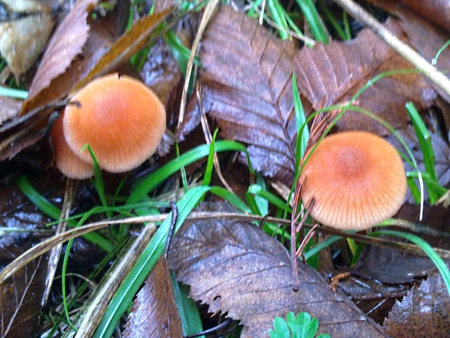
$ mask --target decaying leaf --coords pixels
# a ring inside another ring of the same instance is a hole
[[[402,301],[395,304],[384,324],[386,331],[390,336],[395,338],[412,337],[418,338],[423,337],[448,337],[450,333],[450,322],[449,318],[450,308],[450,300],[447,288],[439,272],[437,271],[429,275],[427,279],[419,287],[415,286],[411,289]]]
[[[440,15],[432,15],[434,18],[439,20],[439,17],[444,17],[448,28],[449,20],[450,7],[442,1],[427,1],[403,0],[404,3],[408,2],[411,7],[420,11],[416,12],[409,9],[405,6],[397,2],[382,0],[370,0],[375,4],[390,12],[394,16],[398,19],[398,23],[406,36],[409,44],[430,62],[436,57],[438,52],[450,38],[450,30],[445,31],[434,25],[431,22],[424,19],[424,13],[426,16],[426,11],[419,10],[422,7],[434,7],[434,11],[439,11]],[[435,66],[446,74],[450,64],[450,49],[447,48],[442,51],[435,62]],[[429,84],[443,97],[450,103],[450,97],[436,86]]]
[[[131,309],[123,336],[126,338],[143,337],[153,337],[157,338],[172,337],[182,337],[181,323],[179,318],[178,311],[174,298],[170,273],[166,257],[161,257],[146,280],[144,285],[138,293]]]
[[[21,101],[9,97],[1,96],[0,97],[0,125],[1,125],[6,121],[13,118],[19,114],[22,103]]]
[[[209,304],[209,311],[215,313],[220,311],[229,317],[241,321],[244,327],[241,337],[266,337],[275,317],[280,316],[284,317],[288,312],[307,312],[318,319],[320,326],[319,331],[328,333],[333,337],[384,337],[382,330],[364,314],[345,296],[338,292],[334,293],[323,278],[315,270],[299,261],[300,289],[297,293],[292,291],[293,281],[290,260],[286,249],[276,240],[251,223],[243,223],[232,221],[221,221],[219,215],[215,221],[192,221],[185,223],[172,241],[169,260],[169,264],[179,280],[191,287],[190,296],[194,299]],[[219,211],[228,211],[230,207],[224,207]]]
[[[332,42],[328,45],[319,44],[314,48],[303,48],[296,59],[296,68],[299,74],[299,80],[300,92],[308,98],[318,110],[323,101],[325,107],[334,104],[347,102],[370,80],[382,72],[400,69],[412,69],[411,65],[398,55],[383,42],[370,30],[364,29],[354,40],[347,42]],[[359,96],[354,105],[367,109],[388,122],[396,129],[404,128],[408,125],[409,119],[404,106],[408,101],[413,101],[419,109],[431,105],[437,94],[420,74],[401,74],[384,78],[374,83]],[[359,113],[348,111],[342,116],[337,125],[342,130],[368,130],[383,135],[390,135],[389,131],[374,120]],[[388,20],[386,26],[395,34],[401,36],[402,32],[398,24],[392,20]]]
[[[39,331],[39,318],[42,304],[41,303],[45,284],[47,256],[41,256],[30,263],[1,285],[0,293],[0,308],[2,320],[0,327],[0,333],[1,337],[30,337]]]
[[[0,6],[6,9],[7,14],[6,19],[0,22],[0,54],[6,61],[10,69],[15,76],[17,80],[22,73],[29,69],[42,51],[52,30],[54,23],[52,16],[48,8],[36,1],[30,0],[0,0]]]
[[[33,81],[29,89],[29,95],[23,107],[22,114],[42,104],[42,100],[36,99],[36,96],[49,86],[51,81],[66,71],[76,56],[80,53],[88,38],[90,29],[87,23],[87,17],[90,11],[98,2],[98,0],[79,0],[58,27],[50,40],[48,44],[40,65],[36,73]],[[61,94],[58,90],[56,98]],[[45,100],[49,102],[50,98]]]
[[[222,6],[205,31],[202,44],[200,80],[202,84],[205,111],[218,120],[222,136],[251,144],[248,148],[254,168],[287,183],[292,181],[295,162],[295,127],[294,104],[292,98],[292,75],[294,67],[293,61],[297,51],[291,42],[282,42],[266,30],[260,27],[257,20],[250,19],[242,13],[237,13],[230,7]]]
[[[292,88],[292,74],[294,70],[297,75],[297,82],[306,114],[311,113],[311,105],[316,109],[339,103],[346,103],[369,81],[381,72],[412,67],[388,47],[371,31],[365,29],[355,40],[348,42],[332,42],[328,45],[319,44],[314,48],[304,48],[298,52],[291,43],[278,40],[254,20],[223,5],[211,23],[203,36],[201,59],[203,67],[200,73],[205,111],[217,119],[222,135],[227,138],[234,139],[251,144],[248,148],[253,166],[264,173],[290,185],[294,174],[296,128],[293,109]],[[369,110],[388,121],[396,129],[407,128],[409,120],[404,104],[412,100],[418,108],[425,108],[433,103],[437,95],[433,88],[421,75],[414,73],[387,77],[376,82],[361,94],[353,104]],[[356,129],[369,130],[385,136],[391,133],[372,118],[348,110],[337,124],[342,129]],[[402,36],[402,30],[398,24],[391,19],[387,25],[398,35]],[[190,113],[191,117],[196,115],[195,107]],[[192,127],[180,130],[179,135]]]

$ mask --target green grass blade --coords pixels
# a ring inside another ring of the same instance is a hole
[[[289,34],[287,33],[288,27],[284,13],[283,9],[278,1],[279,0],[267,0],[267,7],[269,11],[271,14],[273,20],[280,29],[279,30],[280,39],[285,40],[289,38]]]
[[[39,209],[50,217],[56,220],[59,220],[61,215],[61,210],[55,206],[39,193],[34,188],[25,176],[21,175],[16,181],[16,183],[21,190],[33,204],[35,204]],[[88,234],[83,235],[83,238],[97,245],[105,251],[110,252],[114,250],[114,245],[108,240],[102,236],[97,233],[93,232]],[[69,227],[76,227],[76,222],[72,221],[68,222]]]
[[[328,35],[326,30],[323,26],[320,17],[314,4],[311,0],[296,0],[296,1],[300,8],[307,22],[316,41],[321,42],[325,44],[329,43]]]
[[[172,282],[174,293],[175,302],[176,302],[182,327],[183,333],[185,335],[192,335],[203,331],[203,328],[197,304],[195,302],[193,299],[189,298],[189,286],[178,283],[174,275],[172,273]],[[201,338],[206,336],[202,335]]]
[[[23,90],[15,89],[4,87],[0,87],[0,96],[5,96],[14,98],[21,99],[25,100],[27,98],[28,94],[28,92]]]
[[[294,102],[296,123],[297,133],[296,156],[296,168],[299,168],[301,158],[303,158],[310,135],[307,123],[305,114],[298,89],[296,77],[295,73],[293,73],[292,78],[292,86]]]
[[[253,184],[248,189],[246,195],[249,194],[256,195],[254,196],[259,196],[265,199],[270,203],[274,205],[278,208],[284,210],[285,210],[290,213],[292,213],[292,209],[281,199],[270,192],[264,189],[259,185]]]
[[[161,225],[142,254],[129,274],[124,280],[113,299],[111,301],[93,337],[95,338],[110,337],[124,312],[130,308],[133,298],[152,269],[156,262],[164,251],[168,233],[172,219],[170,215]],[[178,212],[178,219],[174,231],[177,231],[192,210],[200,199],[209,189],[209,187],[200,187],[191,188],[181,199],[177,204]]]
[[[212,138],[210,145],[210,149],[207,161],[204,177],[202,186],[209,186],[211,182],[212,178],[213,171],[214,165],[214,153],[215,155],[214,149],[216,138],[218,134],[218,129],[216,129]]]
[[[423,154],[424,163],[426,171],[431,178],[437,182],[437,176],[435,170],[435,157],[430,134],[426,126],[412,102],[409,102],[405,105],[414,128],[421,150]],[[430,185],[426,183],[429,195],[430,203],[433,204],[437,201],[438,197],[439,197],[435,190],[430,187]]]
[[[141,199],[143,197],[150,192],[166,179],[183,167],[193,163],[209,155],[210,145],[205,144],[195,148],[176,158],[150,175],[136,188],[128,199],[127,204],[133,204],[138,203]],[[245,147],[245,146],[238,142],[232,141],[217,141],[215,144],[215,152],[232,151],[238,151],[246,153],[249,165],[249,156]],[[253,172],[252,166],[249,166],[249,170]]]
[[[407,233],[397,231],[387,230],[381,230],[375,232],[369,235],[372,236],[385,235],[394,236],[406,239],[412,242],[421,248],[428,256],[433,262],[439,271],[443,279],[448,291],[450,296],[450,272],[444,261],[442,259],[426,241],[415,235]]]
[[[210,193],[214,194],[231,203],[234,207],[243,212],[251,214],[252,213],[250,208],[237,196],[226,189],[221,187],[214,186],[210,188]]]

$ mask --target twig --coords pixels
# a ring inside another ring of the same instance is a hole
[[[372,30],[376,34],[388,45],[409,62],[424,75],[432,81],[439,88],[448,95],[450,95],[450,81],[444,74],[439,71],[430,63],[413,49],[409,46],[401,41],[365,10],[351,0],[333,0],[338,4],[349,14],[361,23]]]

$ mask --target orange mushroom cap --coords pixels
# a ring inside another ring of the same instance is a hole
[[[311,216],[324,225],[339,229],[352,230],[358,230],[367,229],[393,216],[399,209],[403,203],[406,194],[407,186],[405,170],[401,159],[395,148],[384,139],[372,133],[360,131],[338,133],[324,138],[311,155],[301,173],[300,179],[303,183],[303,202],[308,206],[314,198],[314,204],[311,210]]]
[[[97,157],[100,168],[114,173],[127,171],[133,169],[141,164],[155,152],[166,128],[166,120],[165,109],[156,94],[140,81],[125,76],[119,77],[117,73],[96,79],[84,87],[72,97],[72,101],[77,101],[81,105],[70,105],[66,107],[63,122],[64,134],[69,147],[83,162],[92,163],[92,158],[87,149],[80,151],[84,145],[89,144]]]
[[[85,179],[91,177],[94,173],[92,164],[89,164],[82,161],[75,155],[68,145],[65,139],[63,131],[63,113],[54,122],[53,127],[51,133],[52,138],[55,149],[55,161],[57,166],[62,173],[68,177],[76,179]]]

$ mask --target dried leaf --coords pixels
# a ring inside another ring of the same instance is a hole
[[[178,311],[174,298],[171,277],[166,258],[161,257],[146,280],[144,285],[138,293],[131,309],[123,336],[126,338],[139,337],[182,337],[181,323],[179,318]]]
[[[392,249],[373,246],[368,246],[361,257],[353,271],[353,273],[368,279],[374,279],[389,284],[408,283],[413,281],[420,277],[426,276],[435,266],[428,257],[415,255]],[[432,206],[426,205],[423,212],[423,219],[419,220],[419,210],[420,206],[412,204],[405,203],[400,210],[397,216],[398,218],[422,224],[427,226],[429,230],[434,230],[442,232],[447,232],[450,227],[450,210],[444,208],[439,206]],[[445,235],[437,235],[433,236],[421,233],[419,236],[433,247],[449,250],[450,248],[449,234]]]
[[[200,79],[202,83],[204,104],[205,111],[217,119],[222,135],[227,138],[249,143],[248,149],[254,168],[289,184],[293,179],[293,170],[295,163],[295,125],[294,106],[292,96],[292,75],[296,50],[292,42],[282,42],[260,26],[257,21],[249,18],[245,14],[236,12],[230,7],[222,6],[210,23],[204,34],[202,44]]]
[[[318,110],[323,102],[325,107],[333,104],[347,102],[370,80],[382,72],[399,69],[411,68],[413,67],[391,49],[370,30],[364,29],[354,40],[347,42],[332,42],[328,45],[319,44],[314,48],[303,48],[296,59],[297,68],[301,93],[307,97]],[[355,104],[370,111],[387,121],[396,129],[405,128],[410,120],[403,105],[412,100],[419,109],[430,106],[434,101],[436,94],[432,88],[420,74],[402,74],[384,78],[374,83],[360,95]],[[389,135],[388,130],[374,120],[359,113],[347,111],[337,124],[339,128],[346,130],[368,130],[383,135]],[[402,32],[398,24],[393,20],[388,20],[386,25],[395,35],[402,36]]]
[[[396,338],[407,337],[423,338],[430,337],[448,337],[450,334],[450,323],[449,319],[450,307],[450,300],[447,289],[440,274],[436,270],[419,287],[414,286],[408,293],[402,301],[395,304],[389,316],[384,323],[387,333],[392,337]]]
[[[215,313],[219,311],[236,320],[240,320],[244,327],[241,337],[266,337],[276,316],[284,316],[291,311],[295,313],[304,311],[317,318],[320,324],[319,332],[327,332],[333,337],[384,337],[385,335],[377,325],[363,314],[347,297],[338,292],[334,293],[320,275],[310,267],[300,262],[300,291],[292,292],[293,283],[290,260],[285,248],[276,240],[251,223],[242,223],[231,221],[221,221],[219,214],[214,221],[201,221],[185,223],[173,240],[170,251],[169,264],[180,281],[191,286],[190,297],[209,304],[209,311]],[[224,207],[221,211],[231,210]]]
[[[386,10],[399,19],[398,23],[404,32],[410,45],[425,58],[430,61],[435,58],[438,52],[450,38],[450,33],[439,28],[424,19],[422,10],[416,13],[399,3],[383,0],[371,0],[372,2]],[[450,51],[447,47],[439,56],[436,65],[437,68],[442,70],[445,74],[450,65]],[[447,94],[431,83],[434,89],[450,103],[450,98]],[[442,9],[440,13],[450,12],[450,7],[446,4],[446,9]],[[442,7],[442,1],[433,1],[434,5]],[[425,5],[433,6],[430,1],[419,1]],[[447,14],[446,24],[449,25],[448,14]]]
[[[41,310],[41,305],[45,284],[47,256],[41,256],[30,263],[5,282],[1,284],[0,295],[0,310],[2,319],[0,329],[0,333],[1,337],[28,337],[32,336],[39,331],[39,318]]]
[[[40,65],[36,73],[33,81],[29,89],[29,94],[24,112],[38,106],[29,104],[43,89],[49,86],[51,81],[66,71],[76,56],[80,53],[88,38],[89,34],[89,27],[87,23],[87,16],[89,12],[98,2],[98,0],[78,0],[76,4],[61,23],[53,35],[48,44],[47,48]]]
[[[434,23],[450,32],[450,8],[447,0],[400,0],[400,1],[416,11],[418,13],[429,21]]]
[[[314,49],[304,48],[298,53],[291,43],[278,40],[252,19],[227,7],[222,7],[205,32],[200,56],[203,67],[200,72],[205,110],[218,120],[222,136],[251,144],[248,148],[253,166],[265,174],[290,185],[294,178],[296,128],[293,110],[292,87],[292,72],[295,68],[300,94],[307,98],[302,100],[306,114],[311,112],[310,102],[317,109],[341,102],[346,102],[370,80],[382,71],[412,67],[389,48],[371,31],[365,29],[355,40],[348,42],[332,42],[328,45],[317,45]],[[355,104],[369,110],[388,121],[395,128],[407,128],[409,120],[404,104],[412,100],[418,108],[428,107],[435,100],[436,94],[432,87],[418,73],[388,77],[376,82],[360,96]],[[359,129],[370,130],[386,136],[390,133],[381,125],[363,114],[347,111],[337,125],[342,129]],[[188,119],[178,136],[192,128],[192,120]],[[388,26],[398,34],[402,35],[401,29],[394,21]],[[196,118],[196,107],[190,111],[190,118]]]
[[[1,96],[0,97],[0,125],[1,125],[6,121],[15,117],[19,114],[22,103],[21,101],[9,97]]]
[[[30,68],[44,48],[48,38],[52,30],[54,23],[52,16],[48,8],[38,2],[30,0],[0,0],[0,7],[5,6],[8,14],[5,20],[0,21],[0,54],[6,61],[13,74],[18,79],[20,75]]]

